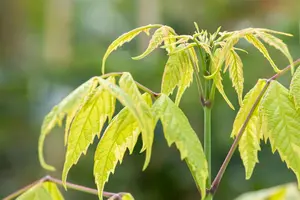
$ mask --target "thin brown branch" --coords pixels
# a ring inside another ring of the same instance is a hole
[[[31,188],[36,185],[39,184],[49,181],[50,182],[55,183],[61,186],[63,186],[63,182],[61,180],[54,178],[50,176],[46,176],[20,189],[4,198],[3,200],[11,200],[17,197]],[[83,186],[68,182],[66,182],[66,187],[72,189],[95,195],[98,195],[98,191],[95,189]],[[119,193],[105,192],[104,190],[103,195],[103,196],[107,198],[111,198],[117,200],[121,200],[122,198],[122,196],[126,193]]]
[[[253,113],[257,107],[261,99],[262,98],[271,82],[272,81],[276,79],[291,69],[291,65],[288,65],[288,66],[267,80],[265,85],[256,100],[248,114],[245,121],[242,126],[237,135],[221,167],[220,168],[218,173],[215,178],[209,191],[213,196],[217,190],[224,173],[237,147],[243,133]],[[300,65],[300,58],[293,62],[294,66]]]

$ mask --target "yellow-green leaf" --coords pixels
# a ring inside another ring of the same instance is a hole
[[[98,190],[99,198],[102,199],[103,191],[105,184],[109,179],[110,173],[114,173],[116,166],[118,162],[122,162],[124,155],[128,148],[131,155],[138,138],[140,134],[140,130],[138,122],[134,116],[131,113],[129,109],[125,107],[115,116],[109,125],[104,132],[103,136],[98,144],[95,154],[94,161],[94,174],[95,180]],[[151,106],[152,102],[150,94],[145,93],[143,97],[146,103]]]
[[[17,198],[16,200],[64,200],[64,199],[61,193],[57,187],[55,183],[49,182],[45,182],[43,183],[39,183],[35,185],[29,189]]]
[[[289,95],[289,90],[276,81],[272,81],[261,103],[260,110],[265,120],[261,123],[266,123],[267,131],[267,135],[271,145],[273,153],[277,150],[282,160],[287,164],[288,168],[292,169],[296,175],[299,183],[300,179],[300,158],[298,149],[300,145],[300,136],[299,132],[300,122],[300,113],[295,109],[294,103],[292,99]]]
[[[106,89],[121,102],[124,106],[128,108],[137,120],[142,133],[143,147],[142,151],[146,150],[146,158],[145,163],[143,169],[145,169],[149,163],[151,155],[152,146],[154,134],[154,130],[153,117],[149,106],[145,102],[142,97],[134,81],[129,73],[123,73],[123,74],[119,81],[120,87],[110,83],[102,78],[98,77],[98,80],[102,86]]]
[[[185,45],[181,45],[176,48],[180,50],[174,50],[179,52],[176,53],[171,55],[170,55],[166,65],[165,68],[162,80],[162,85],[161,89],[162,93],[168,95],[172,93],[176,87],[177,86],[178,86],[178,90],[176,96],[176,104],[178,105],[180,101],[183,94],[187,87],[189,87],[193,80],[194,66],[193,67],[194,63],[197,71],[199,67],[197,63],[195,63],[199,61],[195,58],[195,54],[194,49],[190,49],[193,47],[188,47],[188,49],[185,49]]]
[[[300,68],[299,66],[293,76],[290,87],[290,94],[292,95],[297,111],[300,107]]]
[[[167,95],[172,94],[177,85],[181,79],[182,70],[181,68],[181,64],[179,58],[179,54],[172,54],[174,55],[170,55],[165,66],[165,67],[162,79],[161,92]]]
[[[170,32],[170,27],[166,26],[161,26],[163,27],[158,28],[154,33],[152,37],[146,50],[140,55],[132,58],[132,59],[137,60],[143,59],[145,57],[158,47],[160,45],[161,45],[164,40],[164,38],[169,36],[170,35],[169,30]]]
[[[231,61],[229,69],[229,73],[233,86],[234,87],[236,91],[238,96],[239,104],[242,105],[243,86],[244,82],[243,71],[243,65],[242,61],[239,56],[235,51],[230,51],[232,52],[230,54],[232,58],[230,59]]]
[[[185,159],[198,188],[202,195],[202,199],[206,198],[205,197],[206,191],[206,181],[208,177],[208,168],[206,159],[203,150],[202,146],[197,135],[192,128],[188,120],[184,114],[179,107],[174,104],[166,95],[162,94],[156,101],[153,106],[153,111],[156,116],[161,119],[163,127],[165,137],[167,141],[169,146],[174,143],[180,152],[181,156],[181,159]]]
[[[104,75],[105,71],[105,64],[106,60],[111,53],[119,47],[123,45],[124,43],[129,42],[138,35],[142,32],[144,32],[147,34],[149,34],[149,30],[152,28],[157,28],[163,26],[158,24],[151,25],[152,24],[144,26],[132,30],[128,32],[123,34],[111,43],[104,55],[102,61],[102,72]]]
[[[292,72],[294,71],[293,60],[293,59],[289,51],[287,46],[283,41],[276,37],[270,34],[263,32],[257,32],[256,34],[266,43],[274,47],[280,51],[285,55],[289,62],[290,63]]]
[[[263,189],[256,191],[247,192],[247,193],[241,195],[237,198],[234,200],[296,200],[300,199],[300,195],[299,191],[294,183],[290,183],[288,184],[282,185],[269,188]]]
[[[45,138],[56,125],[61,125],[64,118],[67,114],[68,122],[72,119],[73,115],[72,113],[76,112],[76,111],[82,102],[85,96],[89,94],[91,90],[95,87],[94,78],[91,78],[91,79],[84,83],[76,89],[61,101],[58,105],[54,106],[52,110],[48,113],[43,122],[39,139],[38,149],[40,162],[43,168],[44,168],[52,171],[56,169],[54,167],[47,164],[46,163],[43,156],[43,149]]]
[[[228,98],[223,88],[222,80],[223,80],[222,78],[220,69],[217,64],[213,64],[212,67],[211,66],[213,72],[217,72],[216,73],[213,77],[213,83],[220,93],[228,105],[234,110],[234,107]],[[216,51],[215,54],[215,63],[219,63],[219,61],[218,60],[222,58],[219,58],[220,52]]]
[[[246,179],[250,178],[253,172],[255,166],[258,162],[258,158],[257,154],[260,149],[260,130],[259,121],[258,106],[254,111],[243,133],[239,142],[239,147],[240,155],[244,165],[245,169]],[[259,96],[265,85],[267,81],[263,80],[259,80],[255,86],[246,94],[241,107],[236,117],[233,125],[233,129],[230,137],[236,137],[246,120],[255,102]]]
[[[279,72],[280,71],[277,67],[273,60],[271,58],[266,48],[260,40],[256,38],[253,34],[246,34],[245,37],[245,39],[260,51],[269,62],[273,68],[275,72]]]
[[[62,176],[62,180],[65,184],[67,178],[67,174],[72,166],[77,163],[82,153],[86,154],[89,145],[93,142],[96,135],[100,136],[100,133],[107,118],[111,118],[114,112],[115,106],[115,97],[113,96],[101,86],[99,86],[89,95],[88,95],[83,104],[70,124],[69,135],[67,143],[67,147],[64,166]],[[112,84],[115,84],[115,80],[114,77],[110,77],[106,80]]]

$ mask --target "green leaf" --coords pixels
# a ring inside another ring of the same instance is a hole
[[[243,71],[243,64],[239,56],[235,51],[231,51],[230,55],[231,57],[231,63],[228,65],[230,65],[229,70],[230,79],[231,79],[233,86],[234,87],[236,91],[238,96],[239,104],[242,105],[243,86],[244,82]]]
[[[195,57],[195,51],[190,47],[186,50],[185,45],[181,45],[176,48],[180,50],[176,50],[174,51],[179,51],[175,54],[170,55],[165,67],[164,74],[163,74],[161,90],[164,94],[168,95],[172,93],[176,87],[178,85],[178,89],[176,97],[176,104],[178,105],[180,101],[183,94],[187,87],[189,87],[193,80],[194,66],[194,62],[197,69],[198,71],[198,64],[195,63],[199,61]],[[181,51],[181,49],[184,49],[184,50]]]
[[[230,101],[225,93],[224,89],[223,88],[221,72],[220,69],[222,69],[217,67],[220,65],[213,64],[211,68],[213,69],[211,71],[217,72],[216,73],[213,77],[213,83],[220,93],[228,105],[234,110],[234,107]],[[214,60],[215,58],[215,63],[219,63],[219,61],[217,60],[222,59],[218,56],[220,55],[220,51],[216,51],[215,53]]]
[[[43,183],[39,183],[35,185],[29,189],[17,198],[17,200],[62,200],[64,199],[61,193],[57,187],[55,183],[49,182],[45,182]]]
[[[106,60],[111,53],[119,47],[123,45],[124,43],[129,42],[138,35],[142,32],[144,32],[149,35],[149,30],[152,28],[158,28],[162,26],[163,25],[155,24],[154,25],[148,24],[150,25],[143,26],[132,30],[128,32],[123,34],[111,43],[104,55],[102,61],[102,72],[104,75],[105,71],[105,64]]]
[[[258,158],[257,154],[260,149],[260,130],[259,121],[258,106],[254,111],[243,133],[239,142],[239,149],[240,153],[245,169],[246,179],[250,179],[253,172],[255,166],[258,162]],[[264,87],[267,81],[260,79],[254,87],[246,94],[241,107],[235,119],[233,126],[233,131],[232,129],[231,137],[236,137],[246,120],[248,115],[251,111],[254,104]]]
[[[300,160],[299,153],[298,149],[300,145],[300,136],[299,132],[300,122],[300,114],[295,108],[293,100],[290,98],[288,89],[287,89],[276,81],[272,81],[261,103],[260,111],[264,117],[264,121],[261,123],[266,123],[267,133],[266,133],[271,144],[272,150],[274,152],[277,150],[281,158],[287,165],[287,167],[292,169],[296,175],[299,183],[300,179]]]
[[[154,33],[152,37],[146,50],[140,55],[132,58],[132,59],[137,60],[143,59],[145,57],[158,47],[160,45],[161,45],[164,40],[167,40],[168,43],[169,39],[167,38],[172,32],[171,28],[167,26],[163,26],[159,28],[158,28]]]
[[[297,110],[299,110],[300,106],[300,67],[298,67],[292,78],[290,88],[290,93],[292,96]]]
[[[149,163],[151,155],[151,152],[154,134],[154,130],[153,117],[150,108],[143,99],[134,81],[129,73],[123,73],[123,74],[119,81],[120,87],[110,83],[102,78],[98,77],[98,80],[102,86],[120,101],[124,106],[128,108],[137,120],[141,129],[143,142],[143,146],[142,151],[146,150],[146,158],[145,163],[143,169],[145,169]]]
[[[291,66],[292,72],[292,74],[294,70],[293,59],[289,51],[287,46],[283,41],[276,37],[270,34],[263,32],[257,32],[256,34],[265,42],[271,46],[272,46],[279,50],[280,51],[285,55],[289,62]]]
[[[239,197],[234,200],[295,200],[300,199],[300,194],[298,190],[296,185],[294,183],[290,183],[288,184],[282,185],[256,191],[248,192],[239,196]]]
[[[67,177],[68,172],[73,165],[77,163],[82,153],[85,155],[89,146],[93,142],[96,135],[100,136],[100,133],[107,118],[111,118],[114,112],[115,106],[115,98],[101,86],[96,88],[92,93],[85,98],[85,101],[80,108],[70,124],[69,135],[67,143],[67,147],[64,166],[62,176],[62,180],[65,185]],[[106,80],[114,85],[115,82],[115,77],[110,77]]]
[[[96,184],[98,189],[99,197],[101,200],[103,197],[103,191],[105,184],[109,179],[110,173],[114,173],[116,166],[118,162],[122,162],[124,155],[127,149],[129,149],[130,154],[132,153],[135,145],[140,134],[140,130],[138,122],[127,107],[125,107],[115,116],[109,125],[106,129],[97,147],[95,154],[94,161],[94,175]],[[146,103],[151,106],[152,102],[150,94],[145,93],[143,97]]]
[[[123,195],[122,196],[122,200],[134,200],[134,198],[131,194],[127,193]]]
[[[276,73],[280,71],[277,67],[274,62],[271,58],[267,50],[261,41],[258,39],[252,34],[246,34],[245,37],[245,39],[260,51],[269,62],[273,68]]]
[[[56,169],[54,167],[47,164],[46,163],[43,156],[43,150],[44,142],[46,137],[55,126],[57,125],[61,126],[62,122],[62,121],[67,114],[68,121],[67,119],[68,123],[73,117],[72,113],[76,112],[76,111],[82,102],[85,96],[88,95],[91,90],[95,87],[94,78],[91,78],[91,79],[81,85],[61,101],[58,105],[54,106],[52,110],[48,113],[43,122],[39,139],[38,149],[40,162],[43,168],[44,168],[52,171]]]
[[[165,137],[167,141],[169,146],[173,143],[175,143],[181,154],[181,159],[185,159],[195,181],[198,188],[202,195],[202,199],[206,198],[205,197],[206,191],[206,181],[208,177],[208,168],[205,156],[203,150],[202,146],[197,135],[192,128],[188,120],[184,114],[166,95],[162,94],[156,101],[153,106],[153,112],[155,113],[156,117],[161,119],[163,127]]]

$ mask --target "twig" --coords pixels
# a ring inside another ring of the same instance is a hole
[[[271,82],[272,81],[276,79],[291,69],[291,65],[288,65],[288,66],[267,80],[265,85],[256,100],[248,114],[245,121],[242,126],[237,135],[220,169],[212,184],[211,189],[210,187],[209,191],[213,196],[217,190],[224,173],[237,147],[241,137],[252,115],[259,103],[259,102],[263,96]],[[293,63],[295,67],[296,66],[300,64],[300,59],[298,59]]]
[[[155,98],[159,97],[160,95],[160,93],[157,93],[148,88],[140,83],[136,81],[135,82],[138,88],[144,91],[149,93]],[[111,72],[113,73],[109,73],[101,75],[101,78],[105,78],[115,76],[119,76],[123,75],[123,72]]]
[[[63,186],[63,184],[61,180],[55,178],[48,175],[20,189],[6,197],[2,200],[11,200],[17,197],[34,186],[48,181],[54,183],[59,184],[57,185]],[[68,182],[66,182],[66,184],[67,188],[68,188],[80,191],[91,194],[98,195],[98,191],[96,189],[90,188],[72,183]],[[126,193],[119,193],[105,192],[104,190],[103,195],[104,197],[111,198],[115,200],[121,200],[122,198],[122,196]]]

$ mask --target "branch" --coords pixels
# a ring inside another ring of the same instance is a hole
[[[36,185],[39,184],[49,181],[50,182],[55,183],[61,186],[63,186],[63,184],[61,180],[54,178],[48,175],[20,189],[6,197],[2,200],[11,200],[17,197],[31,188]],[[73,189],[79,191],[80,191],[91,194],[98,195],[98,191],[96,189],[90,188],[83,186],[75,184],[68,182],[66,182],[67,189],[68,188]],[[123,195],[126,193],[119,193],[105,192],[104,190],[103,195],[104,197],[111,198],[117,200],[121,200]]]
[[[237,147],[241,137],[253,113],[257,107],[261,99],[272,81],[276,79],[291,69],[291,65],[288,65],[288,66],[270,78],[266,80],[266,83],[256,100],[247,116],[247,117],[243,125],[239,131],[237,136],[234,141],[217,175],[215,178],[209,191],[213,196],[217,190],[224,173]],[[300,65],[300,58],[293,62],[294,66]]]
[[[140,83],[136,81],[135,82],[138,88],[144,91],[149,93],[155,98],[159,97],[160,95],[160,93],[157,93],[148,88]],[[123,75],[123,72],[111,72],[113,73],[109,73],[101,75],[101,78],[105,78],[115,76],[119,76]]]

